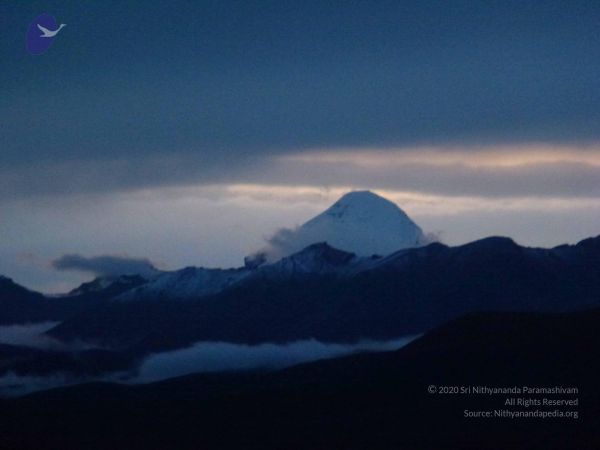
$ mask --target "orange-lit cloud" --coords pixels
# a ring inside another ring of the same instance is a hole
[[[362,148],[329,150],[310,150],[297,154],[282,157],[282,161],[318,164],[350,164],[360,167],[383,167],[387,168],[401,166],[419,164],[442,166],[462,165],[473,168],[506,168],[529,165],[568,163],[576,163],[600,166],[600,145],[578,146],[562,146],[538,143],[509,146],[503,145],[480,147],[461,147],[455,146],[433,147],[395,148]]]

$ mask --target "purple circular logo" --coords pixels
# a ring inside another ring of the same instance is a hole
[[[55,37],[66,24],[62,24],[58,25],[56,19],[51,15],[44,13],[35,18],[34,20],[29,26],[26,37],[26,47],[28,52],[34,55],[38,55],[47,51],[53,42]]]

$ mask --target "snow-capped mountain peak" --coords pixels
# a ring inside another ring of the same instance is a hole
[[[387,255],[404,248],[417,247],[428,243],[422,229],[410,219],[407,214],[394,203],[370,191],[353,191],[344,195],[325,211],[293,230],[287,229],[281,230],[270,239],[268,247],[263,251],[246,258],[255,267],[257,262],[272,262],[298,251],[314,243],[325,242],[338,249],[354,253],[358,256]]]
[[[403,210],[399,208],[396,204],[370,191],[353,191],[344,195],[339,199],[329,208],[321,214],[305,223],[302,227],[312,227],[324,220],[335,220],[341,222],[367,222],[378,221],[382,226],[386,220],[390,222],[395,221],[410,225],[416,226]]]

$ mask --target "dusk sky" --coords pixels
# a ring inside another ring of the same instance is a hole
[[[522,245],[553,246],[600,234],[600,1],[585,1],[347,1],[121,1],[8,1],[0,2],[0,273],[26,286],[48,292],[63,292],[94,274],[59,270],[51,262],[68,253],[84,256],[118,255],[150,260],[161,269],[176,269],[187,265],[236,266],[278,229],[298,225],[324,209],[349,189],[370,189],[393,200],[424,229],[452,246],[490,235],[507,235]],[[26,53],[25,36],[30,23],[44,11],[66,25],[45,54],[34,56]]]

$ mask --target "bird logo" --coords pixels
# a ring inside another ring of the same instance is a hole
[[[38,29],[44,33],[39,37],[46,38],[50,38],[56,36],[58,33],[66,24],[61,24],[58,29],[57,28],[54,32],[46,28],[39,24],[37,24]]]
[[[39,55],[45,53],[50,47],[58,33],[67,25],[62,23],[58,26],[56,19],[50,14],[45,13],[38,16],[31,22],[27,31],[26,40],[26,48],[29,53],[33,55]]]

